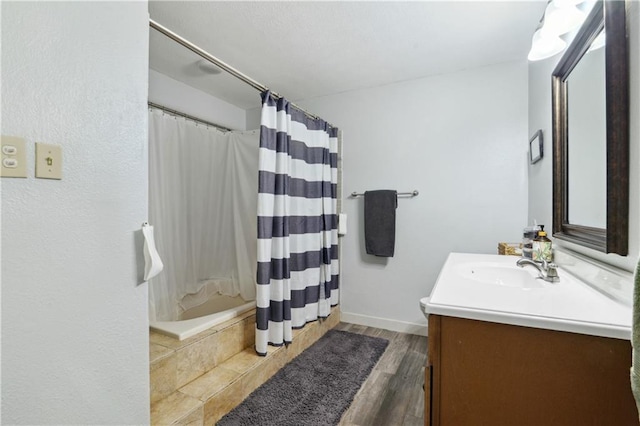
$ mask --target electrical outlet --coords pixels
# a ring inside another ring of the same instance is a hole
[[[62,150],[61,146],[41,143],[36,143],[36,167],[35,178],[54,179],[62,179]]]
[[[26,147],[24,139],[19,137],[2,135],[0,145],[1,145],[0,154],[1,159],[0,164],[0,177],[4,177],[27,178]]]

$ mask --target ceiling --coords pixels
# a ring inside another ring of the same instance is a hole
[[[524,1],[455,1],[326,2],[288,1],[283,2],[149,1],[149,9],[151,18],[247,75],[293,101],[312,98],[505,62],[526,59],[533,33],[544,11],[546,0]],[[199,66],[200,57],[154,30],[150,31],[150,68],[245,109],[259,106],[260,100],[256,90],[225,73],[214,75],[203,72]]]

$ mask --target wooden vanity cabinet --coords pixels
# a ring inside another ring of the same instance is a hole
[[[638,414],[630,387],[631,341],[480,321],[437,315],[429,315],[428,359],[425,371],[425,424],[435,426],[462,426],[466,425],[515,426],[587,425],[610,426],[638,425]]]

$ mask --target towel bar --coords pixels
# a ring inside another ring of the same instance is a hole
[[[400,192],[396,194],[399,196],[410,197],[414,197],[419,195],[419,191],[417,190],[413,190],[415,191],[407,192]],[[360,196],[364,196],[364,193],[360,193],[353,191],[350,196],[353,198],[359,197]]]

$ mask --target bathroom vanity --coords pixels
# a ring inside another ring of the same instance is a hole
[[[559,268],[560,281],[552,284],[536,278],[539,272],[532,267],[518,268],[515,257],[507,256],[451,253],[445,263],[427,305],[429,316],[428,360],[425,370],[425,424],[434,425],[638,425],[638,414],[630,388],[629,371],[631,364],[631,307],[606,296]]]

